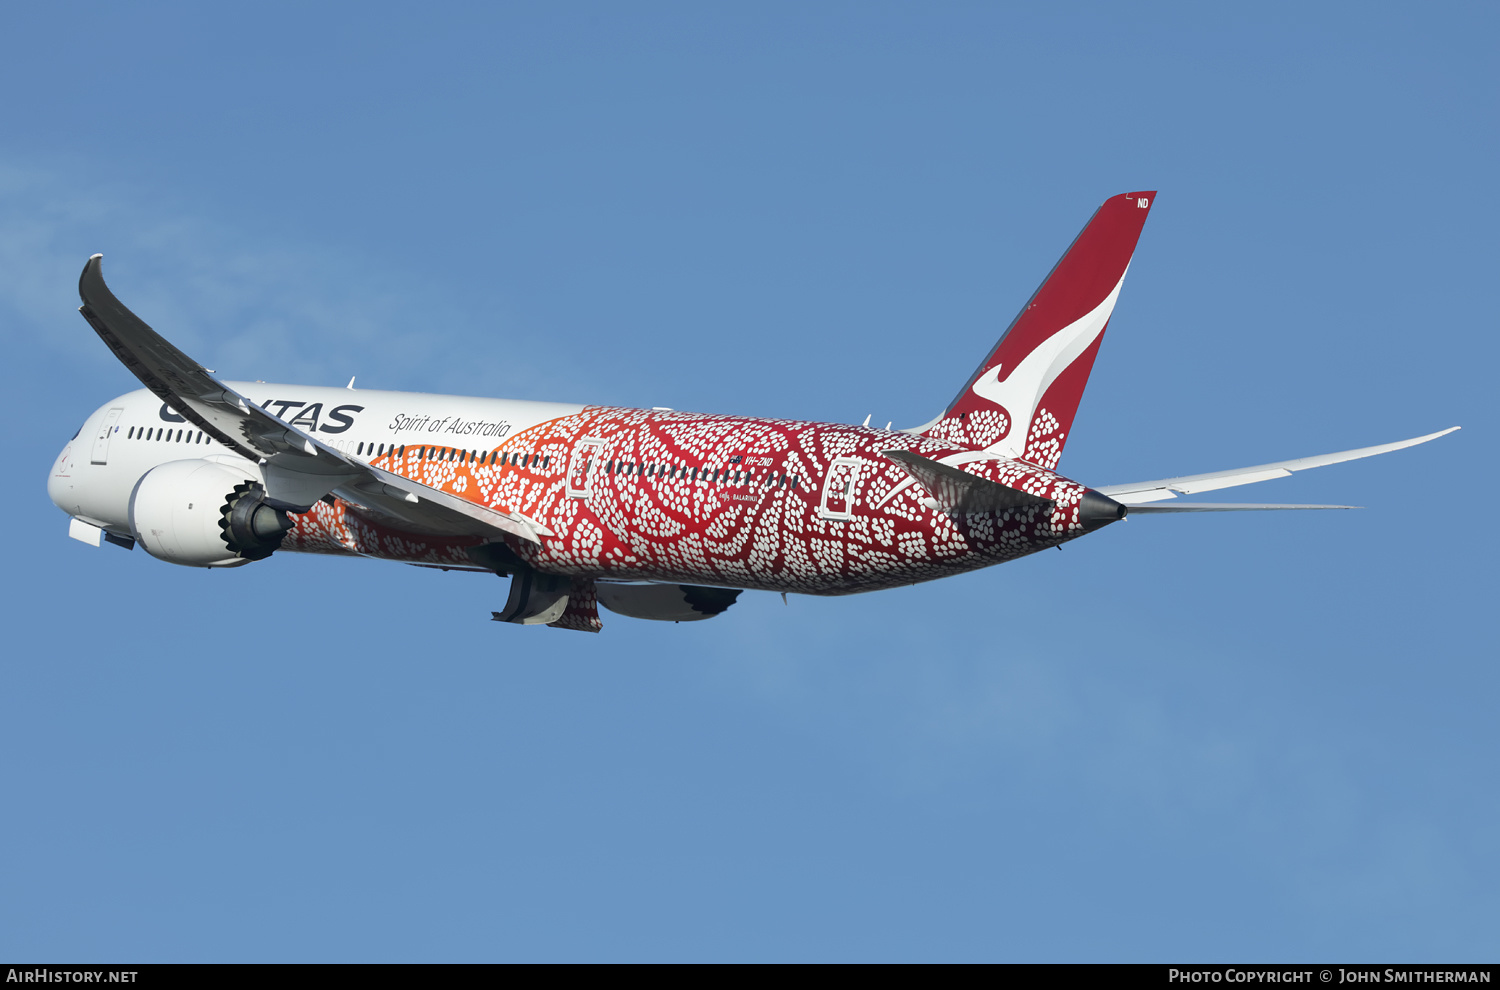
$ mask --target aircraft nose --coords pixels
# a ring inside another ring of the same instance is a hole
[[[69,442],[59,454],[47,479],[47,493],[52,502],[64,511],[71,514],[76,512],[72,473],[72,462],[75,442]]]

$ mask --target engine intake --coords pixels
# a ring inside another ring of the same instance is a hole
[[[258,483],[246,482],[236,486],[224,500],[219,524],[225,545],[247,561],[265,559],[281,546],[287,532],[295,525],[284,510],[267,505],[265,488]]]

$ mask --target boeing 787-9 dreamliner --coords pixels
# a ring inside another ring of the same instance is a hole
[[[168,342],[118,301],[103,281],[100,255],[89,258],[80,280],[81,314],[143,386],[97,408],[59,456],[49,478],[49,496],[71,519],[70,534],[87,543],[135,547],[170,563],[207,568],[241,566],[280,551],[348,555],[509,576],[509,597],[495,620],[599,631],[599,606],[636,618],[684,621],[717,616],[745,589],[825,595],[873,591],[965,572],[1061,545],[1132,514],[1343,507],[1191,502],[1177,499],[1412,446],[1450,431],[1326,455],[1183,477],[1091,487],[1058,474],[1059,460],[1155,193],[1134,191],[1105,201],[943,413],[925,425],[907,430],[647,409],[221,380]]]

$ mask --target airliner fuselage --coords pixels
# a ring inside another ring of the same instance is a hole
[[[62,452],[48,481],[51,499],[72,517],[69,533],[87,542],[141,547],[162,560],[198,567],[240,566],[286,551],[363,556],[438,567],[486,570],[512,579],[501,621],[598,631],[598,605],[635,617],[681,621],[717,616],[743,588],[828,595],[877,590],[952,575],[1054,547],[1134,513],[1341,507],[1179,502],[1175,497],[1286,476],[1296,471],[1399,449],[1441,435],[1228,471],[1090,489],[1055,472],[1155,193],[1131,193],[1107,199],[945,411],[926,426],[905,430],[683,412],[365,390],[221,381],[125,308],[104,283],[100,255],[88,261],[79,282],[82,316],[145,387],[101,406]]]
[[[958,573],[1055,546],[1118,517],[1109,506],[1079,518],[1085,487],[1035,465],[996,457],[973,458],[973,450],[907,433],[854,426],[681,412],[228,381],[227,386],[344,454],[432,488],[523,516],[551,533],[538,543],[515,541],[512,550],[524,563],[547,573],[826,594],[875,590]],[[73,516],[152,546],[154,535],[131,530],[130,502],[137,480],[170,461],[206,459],[243,474],[246,459],[216,441],[144,388],[120,397],[97,410],[61,456],[48,487],[53,500]],[[295,517],[280,550],[364,556],[417,563],[473,568],[482,537],[424,533],[356,499],[328,497]],[[966,471],[1054,503],[1002,514],[955,515],[932,505],[928,491],[882,452],[897,449],[964,465]]]

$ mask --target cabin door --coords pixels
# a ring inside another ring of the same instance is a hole
[[[860,462],[853,458],[835,458],[826,474],[818,514],[823,518],[833,520],[849,520],[852,516],[855,497],[854,489]]]
[[[589,498],[592,493],[592,480],[598,467],[599,455],[605,442],[599,438],[586,437],[581,439],[573,449],[567,476],[567,493],[569,497],[580,498]]]
[[[106,464],[110,438],[117,429],[117,425],[123,413],[123,408],[118,407],[109,409],[93,444],[91,463],[98,465]]]

